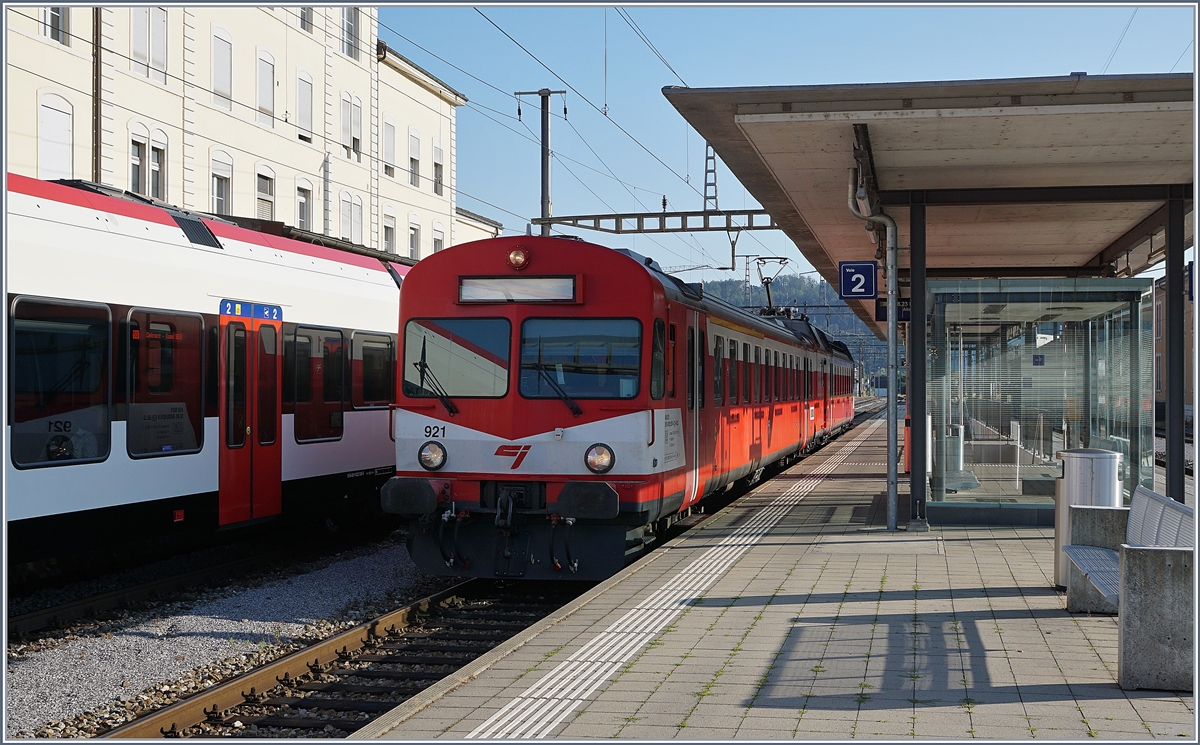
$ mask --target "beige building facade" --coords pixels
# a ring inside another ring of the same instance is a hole
[[[89,180],[149,196],[190,210],[269,220],[417,259],[456,243],[462,221],[456,210],[455,111],[467,98],[379,41],[375,7],[107,7],[9,8],[6,12],[9,171],[44,179],[69,178]],[[465,241],[479,237],[475,227],[465,227]]]

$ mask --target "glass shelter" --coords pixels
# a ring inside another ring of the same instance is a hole
[[[1081,447],[1100,448],[1121,453],[1120,473],[1127,495],[1139,484],[1153,488],[1153,404],[1151,299],[1152,279],[1056,279],[948,280],[928,282],[928,428],[932,461],[929,496],[933,502],[1004,503],[1053,503],[1054,481],[1061,473],[1058,451]]]

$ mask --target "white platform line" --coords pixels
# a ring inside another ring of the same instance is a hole
[[[850,455],[884,423],[875,421],[860,435],[810,473],[814,478],[799,481],[759,510],[757,514],[641,600],[631,609],[468,734],[466,738],[544,738],[556,728],[614,672],[628,662],[719,579],[832,471],[845,463]]]

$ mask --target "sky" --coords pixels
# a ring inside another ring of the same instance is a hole
[[[1091,74],[1192,72],[1195,57],[1193,8],[1120,5],[1046,7],[684,6],[445,6],[380,8],[380,37],[392,47],[470,99],[457,113],[457,205],[504,223],[507,234],[524,233],[528,218],[540,214],[539,99],[524,97],[518,122],[516,91],[568,90],[552,99],[552,198],[554,215],[661,211],[664,195],[671,211],[703,210],[705,144],[660,93],[663,86],[707,87],[902,82]],[[569,230],[597,243],[632,249],[655,258],[665,268],[727,265],[731,246],[725,232],[616,236],[585,230]],[[781,231],[754,231],[739,238],[738,253],[776,254],[791,259],[786,272],[804,273],[812,268]],[[758,207],[728,170],[718,165],[718,206],[729,209]],[[700,270],[681,273],[688,282],[742,277],[738,272]]]

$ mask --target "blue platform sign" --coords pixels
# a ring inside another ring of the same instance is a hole
[[[849,299],[875,299],[877,295],[877,285],[878,261],[864,261],[862,262],[839,262],[839,297],[844,300]]]

